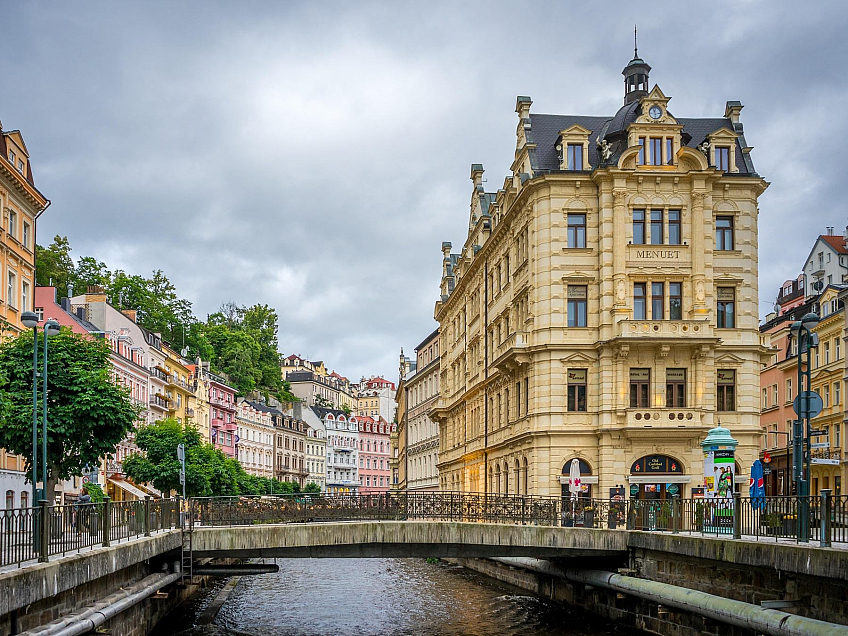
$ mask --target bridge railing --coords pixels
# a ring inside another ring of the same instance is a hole
[[[107,498],[104,502],[85,504],[42,505],[34,508],[23,508],[0,510],[0,566],[19,565],[34,560],[47,561],[50,556],[62,555],[101,545],[108,546],[113,542],[123,541],[150,534],[157,531],[179,527],[179,499],[151,499],[122,502],[112,502]]]

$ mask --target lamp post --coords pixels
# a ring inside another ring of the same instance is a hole
[[[48,434],[47,411],[48,348],[48,336],[57,335],[60,331],[60,325],[55,319],[49,319],[45,324],[43,328],[45,334],[44,341],[43,368],[43,381],[42,386],[43,410],[42,460],[43,486],[44,491],[43,496],[46,500],[47,496],[46,488],[48,475],[47,454],[47,438]]]
[[[813,313],[809,313],[791,325],[790,330],[796,339],[797,353],[798,396],[798,408],[796,409],[799,419],[793,422],[793,471],[796,484],[796,495],[799,501],[799,512],[797,522],[798,541],[803,542],[809,541],[809,507],[811,458],[810,445],[811,376],[811,352],[817,342],[812,330],[819,322],[819,317]],[[807,359],[806,370],[802,370],[802,343],[806,344]],[[806,389],[804,389],[803,380],[806,376]]]
[[[33,442],[32,465],[32,498],[31,507],[35,508],[39,499],[38,495],[37,482],[38,473],[37,468],[38,446],[37,434],[38,416],[37,383],[38,372],[37,369],[38,345],[38,316],[33,312],[27,311],[22,313],[21,318],[21,322],[24,327],[33,329],[33,423],[32,432]]]

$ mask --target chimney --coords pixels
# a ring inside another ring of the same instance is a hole
[[[84,320],[85,320],[85,307],[81,306],[76,308],[76,315],[79,319]]]
[[[300,420],[302,419],[302,404],[299,400],[293,403],[293,412],[295,419]]]
[[[136,322],[137,310],[133,310],[125,309],[121,311],[123,312],[122,313],[135,323]]]
[[[73,297],[73,291],[74,287],[72,282],[69,282],[67,286],[68,295],[69,299]]]
[[[834,234],[834,227],[832,226],[828,226],[827,228],[826,226],[827,235],[829,236],[833,236]]]

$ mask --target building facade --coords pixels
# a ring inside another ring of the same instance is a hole
[[[272,425],[275,429],[274,450],[275,464],[274,468],[275,476],[278,480],[297,483],[301,487],[306,485],[309,474],[306,451],[308,425],[301,419],[289,414],[285,414],[280,410],[271,406]]]
[[[236,415],[237,431],[235,441],[235,448],[237,459],[248,474],[269,478],[274,478],[274,438],[275,432],[272,424],[270,411],[257,409],[251,401],[242,398],[237,402]]]
[[[825,234],[818,237],[811,250],[803,266],[803,276],[806,282],[805,293],[806,298],[820,295],[826,286],[848,283],[848,245],[845,240],[848,235],[848,227],[843,234],[835,234],[834,227],[828,227]]]
[[[472,165],[472,201],[467,240],[458,254],[443,244],[443,276],[435,316],[440,325],[440,398],[430,417],[440,423],[439,473],[442,489],[549,495],[562,493],[571,460],[579,459],[588,496],[607,496],[610,488],[628,483],[631,498],[663,498],[676,493],[685,497],[703,483],[701,440],[720,422],[738,439],[737,460],[743,476],[760,451],[759,370],[771,352],[758,329],[757,200],[768,185],[755,171],[739,118],[742,104],[728,101],[722,117],[678,118],[669,110],[669,99],[658,86],[648,88],[649,65],[636,57],[625,67],[625,104],[613,117],[532,115],[530,97],[517,99],[518,124],[513,169],[498,192],[484,192],[482,165]]]
[[[0,123],[0,227],[0,246],[2,250],[0,257],[0,335],[7,337],[19,333],[24,328],[20,322],[22,312],[33,310],[36,227],[36,220],[49,205],[48,199],[35,188],[29,153],[19,130],[5,131]],[[0,493],[4,494],[6,508],[34,506],[31,500],[31,487],[27,484],[24,472],[25,464],[23,459],[0,448]]]
[[[391,472],[390,463],[391,449],[390,438],[392,425],[381,418],[376,420],[369,417],[355,417],[358,426],[359,436],[358,442],[359,446],[358,461],[360,487],[359,492],[363,494],[378,494],[388,492],[391,484]]]
[[[439,428],[437,423],[430,419],[430,411],[437,401],[439,394],[439,337],[437,329],[427,337],[416,349],[416,371],[406,382],[407,400],[407,442],[406,457],[408,490],[439,490],[438,467]]]
[[[359,439],[358,424],[354,416],[349,416],[342,410],[317,407],[311,407],[312,411],[323,424],[326,434],[326,474],[325,483],[327,492],[331,494],[356,494],[361,486],[358,471],[358,443]]]
[[[399,360],[399,382],[395,393],[396,413],[396,423],[393,428],[390,438],[392,447],[390,463],[390,468],[392,472],[392,491],[405,491],[407,487],[407,451],[408,429],[408,398],[407,381],[414,375],[416,362],[405,355],[401,348]]]

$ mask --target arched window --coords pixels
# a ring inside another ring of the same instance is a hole
[[[508,463],[504,461],[503,470],[503,487],[502,494],[509,494],[509,470]]]
[[[571,494],[568,482],[568,477],[571,469],[572,459],[570,459],[564,463],[562,470],[562,474],[565,478],[561,486],[561,496],[564,498],[570,498]],[[592,468],[584,459],[578,459],[581,477],[592,475]],[[592,495],[592,485],[582,482],[582,491],[578,497],[585,498],[591,499]]]
[[[521,494],[521,490],[520,483],[521,481],[520,476],[520,464],[518,459],[514,459],[514,493],[517,495]]]
[[[11,490],[6,490],[6,501],[5,506],[7,510],[14,508],[15,491]]]
[[[526,495],[528,494],[528,460],[524,456],[523,461],[522,469],[523,475],[522,483],[523,481],[523,494]]]
[[[495,471],[494,475],[496,487],[495,485],[495,492],[500,492],[501,481],[501,477],[500,473],[501,471],[499,462],[495,466]]]
[[[649,455],[638,458],[631,466],[630,495],[632,499],[663,500],[677,494],[684,497],[681,479],[684,474],[683,466],[679,460],[665,455]]]

